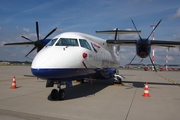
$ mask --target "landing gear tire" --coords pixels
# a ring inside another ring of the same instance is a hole
[[[58,93],[57,89],[54,89],[52,90],[50,95],[52,100],[56,100],[58,95]]]
[[[65,85],[65,82],[61,81],[55,81],[53,82],[57,84],[58,91],[57,89],[53,89],[51,92],[50,96],[51,100],[64,100],[65,98],[65,92],[62,88],[61,90],[61,85]]]
[[[122,84],[122,82],[121,78],[118,77],[117,80],[118,78],[118,84]]]
[[[65,98],[65,91],[63,90],[59,90],[58,94],[57,95],[57,100],[64,100]]]

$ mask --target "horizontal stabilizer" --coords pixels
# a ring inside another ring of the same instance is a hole
[[[136,40],[106,40],[106,43],[111,44],[117,44],[123,46],[135,46],[136,44]]]
[[[139,30],[140,31],[132,30],[119,30],[118,29],[117,34],[134,34],[142,32]],[[96,33],[101,34],[116,34],[116,30],[107,30],[103,31],[96,31]]]

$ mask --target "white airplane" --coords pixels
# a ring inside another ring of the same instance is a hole
[[[46,39],[50,34],[54,32],[56,28],[49,33],[43,40],[39,40],[39,34],[38,23],[36,22],[37,41],[33,41],[23,36],[21,36],[31,42],[15,43],[8,43],[4,45],[33,45],[35,46],[26,56],[30,54],[33,50],[37,48],[38,52],[33,61],[31,67],[32,74],[37,77],[43,79],[47,80],[46,87],[53,87],[56,83],[59,90],[55,89],[52,90],[50,95],[52,100],[61,100],[65,99],[65,90],[61,89],[61,85],[65,84],[65,82],[71,82],[74,80],[80,80],[83,82],[85,78],[88,78],[106,80],[114,77],[114,82],[121,84],[123,76],[119,74],[118,68],[120,64],[120,57],[119,55],[120,45],[136,45],[136,52],[139,57],[144,58],[150,55],[151,45],[155,45],[173,47],[179,45],[180,47],[180,42],[166,41],[162,41],[156,40],[156,42],[149,40],[149,36],[147,39],[142,39],[137,29],[134,31],[125,30],[121,30],[97,31],[95,32],[100,33],[115,34],[115,40],[106,40],[90,35],[78,32],[65,32],[55,36],[52,40]],[[131,34],[133,33],[138,33],[140,40],[117,40],[117,34]]]

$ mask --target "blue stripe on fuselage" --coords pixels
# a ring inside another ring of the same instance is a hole
[[[49,69],[51,68],[45,69],[34,69],[32,68],[31,70],[33,74],[34,75],[39,78],[45,79],[48,80],[57,80],[66,81],[70,80],[81,79],[86,77],[90,77],[88,76],[91,75],[95,74],[96,70],[95,72],[95,69],[83,69],[85,68],[76,69],[78,68],[74,69],[76,68],[72,69]]]
[[[39,78],[48,80],[52,80],[67,81],[77,80],[80,79],[87,78],[91,77],[97,79],[107,79],[112,78],[113,73],[112,70],[114,69],[103,69],[87,68],[89,69],[84,68],[64,69],[52,69],[54,68],[50,69],[51,68],[45,69],[36,69],[32,68],[31,70],[33,74],[34,75]]]

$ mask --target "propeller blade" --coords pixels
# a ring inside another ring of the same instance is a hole
[[[37,36],[37,40],[39,40],[39,31],[38,22],[36,20],[36,30]]]
[[[162,18],[156,25],[155,27],[150,34],[146,40],[148,40],[151,35],[160,23],[162,20]]]
[[[26,46],[30,45],[34,45],[34,42],[20,42],[18,43],[8,43],[4,44],[4,46],[8,46],[13,45],[11,46],[18,45],[28,45]]]
[[[116,28],[115,35],[115,40],[117,40],[118,28]]]
[[[157,70],[149,54],[148,55],[154,68],[157,73]]]
[[[53,33],[57,28],[57,27],[53,29],[50,33],[45,36],[43,40],[45,39]]]
[[[135,58],[137,54],[133,57],[133,58],[129,64],[130,65]]]
[[[27,38],[23,36],[20,36],[23,38],[29,41],[34,42],[28,38]]]
[[[141,63],[143,61],[143,57],[140,62]]]
[[[25,56],[26,58],[30,53],[36,49],[36,46]]]
[[[133,20],[131,19],[132,22],[137,32],[140,39],[142,40],[142,39],[137,29]]]

